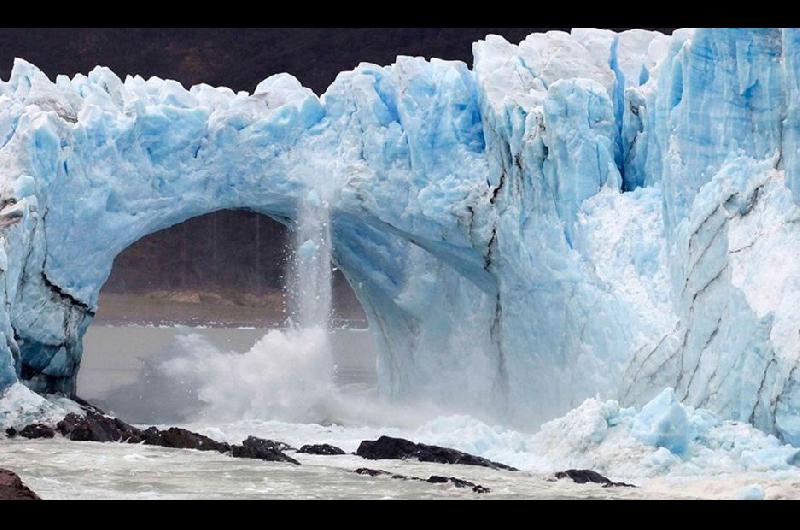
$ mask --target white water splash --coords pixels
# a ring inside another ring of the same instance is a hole
[[[331,377],[329,341],[325,330],[318,327],[307,329],[271,330],[244,354],[221,351],[197,333],[177,337],[178,348],[185,354],[161,363],[160,372],[186,387],[194,389],[198,399],[205,404],[199,415],[205,420],[214,422],[253,419],[277,419],[285,421],[314,422],[323,421],[328,415],[329,399],[334,391]]]
[[[295,247],[290,274],[291,316],[289,330],[271,330],[244,354],[222,352],[196,334],[179,338],[180,348],[187,354],[164,362],[162,366],[164,372],[196,390],[198,399],[205,403],[204,418],[221,421],[233,419],[274,419],[315,422],[328,421],[332,405],[339,400],[334,383],[334,369],[329,331],[332,302],[330,203],[317,188],[309,184],[309,191],[298,206],[295,236]]]

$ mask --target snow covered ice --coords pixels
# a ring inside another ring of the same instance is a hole
[[[341,74],[320,97],[287,74],[271,76],[250,93],[137,76],[122,80],[106,68],[53,80],[20,58],[0,90],[0,385],[12,399],[24,386],[42,394],[73,394],[85,334],[116,255],[148,234],[196,216],[225,208],[250,208],[297,229],[300,208],[322,198],[329,207],[333,257],[365,309],[379,348],[379,391],[395,402],[424,399],[453,412],[532,431],[544,422],[539,441],[566,425],[584,436],[566,447],[580,463],[603,465],[603,449],[620,443],[642,469],[766,468],[783,471],[795,461],[790,444],[800,445],[800,222],[799,30],[711,29],[679,30],[669,37],[653,31],[578,30],[533,34],[517,45],[491,35],[473,45],[474,64],[400,56],[389,67],[365,64]],[[303,257],[317,249],[310,239],[299,248]]]

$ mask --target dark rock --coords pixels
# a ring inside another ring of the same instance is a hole
[[[171,448],[228,453],[237,458],[249,458],[290,463],[300,465],[298,461],[282,452],[293,448],[282,442],[261,439],[251,436],[246,439],[241,446],[231,446],[227,443],[214,440],[206,436],[182,428],[172,427],[162,430],[152,426],[142,431],[116,418],[108,416],[100,409],[78,398],[77,401],[85,413],[85,417],[72,412],[57,424],[57,431],[72,441],[123,442],[134,443]],[[8,428],[6,432],[9,437],[19,435],[30,438],[53,437],[56,431],[46,425],[34,424],[25,427],[21,432]]]
[[[304,445],[297,451],[301,453],[323,455],[341,455],[345,453],[341,448],[327,444],[316,444],[314,445]]]
[[[362,441],[356,452],[357,455],[367,459],[405,459],[414,458],[420,461],[450,464],[473,465],[481,466],[499,470],[518,471],[515,468],[480,457],[448,448],[416,443],[405,439],[382,436],[377,441]]]
[[[106,442],[119,441],[133,443],[141,442],[141,431],[116,418],[113,418],[88,410],[85,416],[71,413],[58,423],[57,428],[62,435],[74,441],[89,441]]]
[[[159,430],[154,427],[151,427],[144,431],[140,431],[140,439],[147,445],[153,445],[165,447],[187,449],[194,449],[202,451],[216,451],[222,453],[226,453],[231,451],[230,445],[224,442],[219,442],[200,434],[181,428],[171,427],[165,430]]]
[[[602,475],[592,470],[586,469],[568,469],[570,470],[556,472],[554,476],[558,479],[568,478],[577,483],[595,483],[602,484],[602,487],[637,487],[634,485],[622,482],[614,482]]]
[[[367,468],[357,468],[354,472],[358,474],[372,476],[370,477],[383,476],[390,476],[391,478],[398,479],[406,480],[413,479],[413,477],[407,477],[402,475],[390,473],[390,472],[382,470],[378,470]]]
[[[84,411],[91,412],[105,416],[109,415],[104,411],[95,405],[77,396],[75,396],[70,399],[78,404]]]
[[[150,445],[163,446],[165,443],[161,435],[161,431],[155,427],[152,426],[142,431],[141,432],[141,441],[146,445]]]
[[[372,476],[372,477],[384,475],[390,475],[390,473],[386,471],[367,468],[359,468],[353,471],[358,474]]]
[[[473,492],[480,493],[489,493],[490,489],[466,480],[460,479],[454,477],[432,476],[425,481],[432,483],[450,483],[459,488],[470,488]]]
[[[283,448],[289,448],[288,444],[259,438],[250,435],[240,446],[235,445],[231,447],[231,453],[233,457],[240,458],[244,458],[259,459],[269,461],[286,462],[300,466],[300,462],[290,457],[283,452]]]
[[[248,458],[284,462],[300,465],[298,461],[282,452],[293,448],[283,442],[267,440],[250,436],[239,446],[231,446],[227,443],[214,440],[206,436],[182,428],[172,427],[162,430],[152,426],[142,431],[118,419],[106,415],[102,410],[78,398],[76,400],[85,413],[84,417],[74,412],[69,414],[57,424],[57,431],[72,441],[120,442],[136,443],[171,448],[228,453],[237,458]],[[19,435],[28,438],[52,438],[55,434],[55,430],[43,424],[33,424],[27,426],[19,432],[12,428],[6,430],[7,437],[13,437]],[[330,450],[341,450],[331,446],[314,446],[326,447]]]
[[[27,487],[15,473],[4,469],[0,469],[0,500],[40,500],[39,496]]]
[[[278,441],[263,439],[253,436],[249,436],[248,439],[243,442],[243,445],[253,447],[257,446],[279,451],[296,450],[295,448],[290,445],[280,441]]]
[[[65,416],[57,425],[57,430],[64,436],[69,438],[69,435],[80,426],[84,423],[84,418],[78,414],[74,413],[70,413]]]
[[[59,432],[73,441],[97,441],[102,442],[119,441],[171,448],[228,453],[235,457],[287,462],[299,465],[300,463],[282,452],[292,448],[285,443],[250,437],[240,446],[231,446],[227,443],[214,440],[206,436],[181,428],[173,427],[163,430],[153,427],[142,430],[133,427],[118,419],[106,416],[100,409],[87,402],[79,402],[86,414],[82,416],[74,413],[68,414],[57,426]]]
[[[413,477],[396,474],[391,473],[387,471],[367,468],[357,468],[354,472],[358,474],[374,477],[381,476],[387,476],[393,479],[406,480],[410,480],[433,483],[449,483],[458,488],[470,488],[473,492],[480,493],[489,493],[490,489],[466,480],[460,479],[453,477],[435,476],[431,476],[427,479],[423,479],[418,477]]]
[[[26,426],[20,431],[19,430],[18,435],[29,439],[48,438],[53,438],[55,435],[55,431],[52,427],[42,424],[31,424]]]

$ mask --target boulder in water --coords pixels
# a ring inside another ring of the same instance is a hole
[[[58,431],[64,436],[74,441],[87,441],[108,442],[117,441],[133,443],[141,442],[141,431],[116,418],[109,417],[87,409],[85,417],[75,413],[69,414],[57,424]]]
[[[491,461],[487,459],[449,448],[418,443],[403,439],[386,436],[382,436],[376,441],[362,441],[355,454],[364,458],[373,460],[380,459],[408,459],[413,458],[423,462],[431,462],[449,464],[474,465],[500,470],[517,471],[517,469],[507,465]]]
[[[299,453],[322,455],[341,455],[346,453],[341,448],[327,444],[315,444],[311,445],[304,445],[298,450],[298,454]]]
[[[634,485],[622,482],[615,482],[600,474],[592,470],[586,469],[568,469],[570,470],[556,472],[554,476],[558,479],[568,478],[577,483],[597,483],[602,485],[602,487],[637,487]]]
[[[288,445],[283,443],[259,438],[250,435],[239,447],[235,445],[231,447],[231,453],[233,457],[259,459],[269,461],[286,462],[299,465],[301,463],[287,455],[282,450],[289,449]]]
[[[492,490],[488,488],[472,482],[454,477],[437,476],[435,475],[425,479],[418,477],[413,477],[396,474],[391,473],[387,471],[367,468],[359,468],[353,471],[358,474],[365,475],[372,477],[383,476],[387,476],[392,479],[420,481],[437,484],[438,483],[447,483],[451,484],[457,488],[469,488],[476,493],[488,493]]]
[[[187,449],[193,449],[201,451],[216,451],[222,453],[226,453],[231,451],[230,445],[224,442],[219,442],[208,437],[185,429],[174,427],[164,430],[160,430],[154,427],[151,427],[141,432],[142,441],[147,445],[154,445],[163,447]]]
[[[20,431],[17,434],[22,437],[30,439],[46,438],[47,439],[55,437],[55,431],[51,426],[38,423],[36,424],[31,424],[26,426]]]
[[[436,476],[431,476],[425,481],[432,483],[449,483],[458,488],[470,488],[473,492],[480,493],[489,493],[491,489],[466,480],[460,479],[454,477]]]

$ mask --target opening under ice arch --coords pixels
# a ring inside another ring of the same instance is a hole
[[[755,218],[777,229],[762,242],[773,250],[796,244],[796,127],[797,30],[702,29],[660,34],[585,30],[533,36],[517,47],[495,36],[475,44],[473,70],[462,63],[401,57],[391,67],[364,65],[340,75],[320,99],[287,74],[266,79],[252,95],[199,85],[187,91],[175,82],[131,77],[123,82],[106,69],[52,83],[32,65],[18,61],[8,83],[0,83],[0,167],[3,171],[4,293],[0,324],[6,339],[0,362],[0,388],[20,377],[36,389],[68,391],[80,357],[80,340],[115,255],[147,233],[216,209],[249,208],[292,226],[298,204],[313,203],[324,189],[330,192],[334,256],[366,310],[380,350],[380,382],[384,394],[398,398],[427,398],[461,409],[498,412],[531,427],[597,393],[641,404],[669,385],[682,400],[799,441],[797,347],[797,330],[797,268],[776,278],[757,246],[732,246]],[[793,303],[762,305],[757,293],[768,287]],[[734,144],[741,158],[729,159]]]

